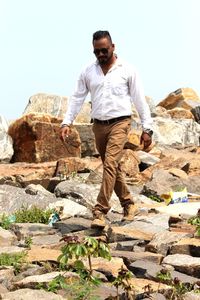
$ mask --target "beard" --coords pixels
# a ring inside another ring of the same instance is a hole
[[[98,57],[99,64],[101,65],[105,65],[109,63],[113,56],[113,51],[110,55],[108,54],[109,55],[104,55],[100,57]]]

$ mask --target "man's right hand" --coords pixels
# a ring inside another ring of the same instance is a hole
[[[70,126],[66,125],[60,128],[60,138],[64,143],[65,140],[69,135],[71,131]]]

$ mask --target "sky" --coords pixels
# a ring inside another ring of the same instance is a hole
[[[92,34],[98,30],[108,30],[111,34],[117,55],[136,67],[144,86],[145,95],[151,97],[156,105],[170,93],[179,88],[188,87],[194,89],[200,96],[200,0],[103,0],[99,1],[93,0],[0,0],[0,109],[0,115],[4,116],[6,120],[13,120],[21,117],[30,97],[38,93],[46,93],[69,97],[73,93],[79,74],[84,67],[95,60],[92,44]]]

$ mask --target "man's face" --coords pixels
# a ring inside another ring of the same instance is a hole
[[[108,63],[109,61],[113,56],[114,48],[114,44],[112,44],[110,40],[106,38],[101,38],[103,39],[95,40],[94,39],[93,45],[94,49],[93,51],[96,57],[100,64],[100,65],[104,65]]]

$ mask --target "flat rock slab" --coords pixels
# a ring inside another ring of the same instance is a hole
[[[170,254],[185,254],[190,255],[196,257],[200,257],[200,239],[198,238],[184,238],[186,239],[182,239],[172,246],[171,251],[170,249]]]
[[[189,233],[181,233],[171,232],[166,230],[160,233],[154,235],[153,239],[151,240],[149,244],[146,245],[145,249],[148,251],[156,253],[160,253],[164,255],[165,256],[172,245],[181,239],[186,237],[190,237],[193,236]]]
[[[162,263],[172,265],[175,269],[176,270],[195,277],[200,278],[200,258],[198,257],[193,257],[188,255],[180,254],[176,254],[172,255],[169,255],[164,258]]]
[[[133,286],[136,291],[136,294],[139,294],[137,293],[143,294],[147,286],[150,286],[152,290],[152,292],[160,292],[164,294],[166,291],[171,289],[171,287],[167,285],[157,282],[148,279],[136,278],[132,278],[131,277],[130,282]]]
[[[126,264],[130,265],[133,262],[137,260],[145,260],[150,261],[155,263],[160,264],[163,258],[164,257],[160,254],[157,254],[149,252],[140,252],[122,251],[117,250],[115,251],[111,251],[112,258],[113,257],[122,257]]]
[[[61,252],[60,250],[53,249],[49,249],[36,246],[32,246],[31,248],[32,249],[28,251],[27,260],[29,262],[46,261],[57,261],[58,256],[62,253]]]
[[[43,290],[39,290],[33,289],[35,290],[24,288],[26,289],[20,289],[12,292],[4,293],[0,294],[2,300],[42,300],[63,300],[66,299],[59,295],[57,295],[51,292],[47,292]]]
[[[200,207],[200,203],[199,201],[197,202],[189,202],[181,203],[171,204],[167,206],[161,206],[156,208],[158,212],[159,211],[160,212],[169,214],[171,216],[177,217],[181,215],[194,216],[197,214],[198,210]]]

